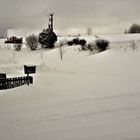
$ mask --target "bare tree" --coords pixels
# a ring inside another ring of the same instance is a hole
[[[125,29],[124,34],[128,34],[128,31],[126,30]]]
[[[133,50],[137,48],[136,42],[133,40],[130,42],[130,45]]]
[[[89,27],[87,29],[87,35],[91,35],[92,33],[92,29],[93,28]]]
[[[64,47],[63,48],[60,44],[59,48],[59,52],[61,60],[62,61],[63,60],[63,56],[65,52]]]
[[[26,38],[27,45],[29,46],[31,50],[36,50],[36,49],[38,45],[38,37],[35,35],[33,34],[27,37]]]

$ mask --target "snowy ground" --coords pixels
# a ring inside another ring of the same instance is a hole
[[[0,140],[140,140],[140,135],[139,131],[140,127],[140,52],[140,34],[134,35],[108,35],[102,36],[111,42],[109,50],[95,55],[93,55],[88,52],[79,52],[77,47],[64,47],[64,58],[61,62],[58,49],[50,50],[38,50],[32,52],[25,48],[19,52],[16,52],[9,48],[5,48],[1,40],[0,55],[0,72],[7,72],[7,77],[11,77],[24,75],[23,70],[23,64],[30,64],[37,65],[37,73],[34,77],[34,84],[30,86],[24,86],[17,88],[4,91],[0,91]],[[133,50],[131,44],[134,39],[138,49]],[[88,39],[88,41],[95,40],[95,37],[83,37]]]

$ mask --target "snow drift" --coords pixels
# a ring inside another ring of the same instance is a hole
[[[25,64],[32,64],[37,65],[37,73],[34,77],[34,85],[30,86],[25,86],[14,89],[4,91],[0,91],[0,139],[5,140],[47,140],[115,140],[136,140],[140,139],[139,128],[140,130],[140,101],[139,103],[140,97],[140,62],[139,35],[130,36],[128,35],[121,35],[117,37],[114,35],[106,36],[112,43],[109,50],[92,56],[89,52],[79,52],[75,46],[71,47],[64,47],[65,52],[63,61],[60,60],[58,48],[51,50],[38,50],[33,52],[26,49],[19,52],[15,52],[12,50],[0,49],[0,72],[7,72],[9,77],[17,75],[24,75],[21,67]],[[123,49],[123,50],[118,46],[123,44],[122,40],[128,42],[122,47],[128,48],[129,41],[134,40],[136,41],[137,49],[133,50],[129,45],[129,49]],[[92,40],[88,38],[90,42]]]

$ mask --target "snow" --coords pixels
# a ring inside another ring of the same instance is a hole
[[[1,44],[0,55],[0,72],[6,72],[8,77],[20,76],[24,75],[23,69],[23,65],[37,65],[37,72],[34,76],[34,84],[27,87],[27,85],[13,89],[0,91],[0,139],[3,140],[69,140],[140,140],[140,135],[139,131],[140,127],[140,71],[139,73],[140,65],[140,51],[139,47],[140,41],[139,42],[140,34],[134,35],[105,35],[101,37],[111,40],[110,49],[104,52],[93,55],[87,51],[78,51],[79,46],[74,46],[70,47],[66,46],[62,49],[65,51],[63,61],[60,60],[59,52],[58,48],[51,50],[43,50],[31,51],[25,48],[19,52],[17,52],[12,49],[5,48]],[[130,43],[134,39],[138,48],[133,50]],[[92,37],[81,37],[89,40],[89,42],[95,40],[95,36]]]

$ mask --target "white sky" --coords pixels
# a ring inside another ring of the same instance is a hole
[[[73,31],[75,29],[80,33],[86,32],[87,27],[93,27],[93,32],[98,33],[114,33],[124,32],[124,30],[129,28],[132,23],[140,23],[140,10],[139,6],[140,4],[140,0],[0,0],[0,35],[4,34],[8,29],[22,28],[26,28],[32,30],[42,30],[42,28],[46,28],[48,20],[47,15],[48,14],[53,11],[55,14],[54,20],[55,22],[55,29],[60,33]]]

